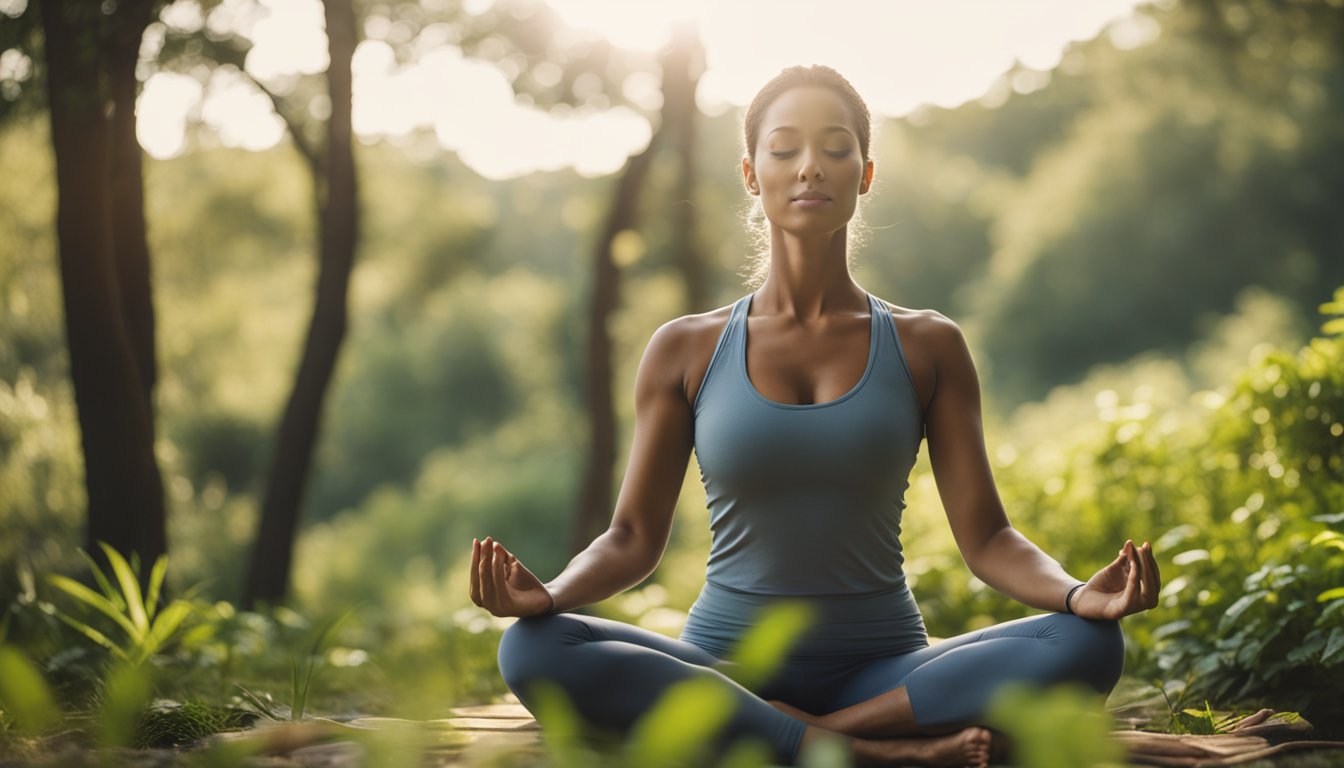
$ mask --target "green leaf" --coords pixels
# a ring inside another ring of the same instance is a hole
[[[162,583],[166,572],[167,562],[167,555],[159,555],[151,572],[148,593],[145,603],[147,617],[152,624],[155,616]]]
[[[1327,642],[1320,660],[1323,665],[1328,665],[1332,664],[1335,657],[1340,656],[1344,659],[1344,627],[1334,627]]]
[[[124,612],[126,608],[125,602],[118,590],[113,587],[99,565],[90,554],[81,548],[78,552],[87,563],[94,578],[108,600],[118,607],[119,611]]]
[[[115,656],[124,661],[130,661],[128,654],[99,631],[61,612],[57,612],[54,616],[96,643],[106,648]]]
[[[1222,631],[1234,624],[1245,611],[1268,594],[1267,589],[1244,595],[1227,608],[1219,624],[1219,630]]]
[[[50,688],[36,667],[19,650],[0,645],[0,710],[13,720],[20,731],[32,734],[41,733],[56,725],[61,717]]]
[[[128,614],[136,630],[133,635],[137,641],[141,640],[149,628],[138,580],[124,557],[109,545],[104,542],[99,542],[107,557],[127,602]]]
[[[736,701],[728,683],[719,678],[696,677],[674,683],[632,727],[632,765],[647,766],[667,766],[684,764],[694,758],[697,750],[710,742],[727,723],[732,714]]]
[[[1335,547],[1335,549],[1344,549],[1344,535],[1337,534],[1335,531],[1322,531],[1312,537],[1312,546],[1316,546]]]
[[[1327,602],[1341,598],[1344,598],[1344,587],[1337,587],[1325,591],[1319,594],[1316,598],[1316,602]]]
[[[1043,689],[1022,683],[1009,683],[996,689],[988,705],[987,724],[1006,732],[1015,744],[1018,754],[1014,762],[1038,768],[1073,768],[1123,762],[1122,747],[1108,736],[1113,726],[1104,709],[1104,698],[1078,684],[1063,684]]]
[[[564,689],[551,679],[539,678],[531,682],[526,693],[532,704],[537,721],[541,725],[544,742],[549,751],[557,760],[557,765],[561,768],[584,766],[592,762],[584,760],[584,750],[581,740],[587,725]]]
[[[53,586],[65,592],[86,605],[103,613],[115,621],[131,636],[135,636],[135,628],[130,621],[118,608],[105,598],[82,584],[60,574],[49,574],[47,579]]]
[[[103,747],[130,747],[134,745],[137,725],[152,696],[151,683],[141,667],[131,664],[116,667],[110,671],[104,682],[102,702],[98,712],[99,742]]]
[[[177,630],[181,624],[192,612],[191,605],[180,601],[173,601],[160,614],[141,644],[138,653],[141,661],[149,658],[160,650]]]
[[[722,672],[749,689],[766,681],[780,665],[801,634],[816,621],[815,609],[803,602],[794,600],[781,600],[770,605],[757,615],[754,625],[739,640]]]

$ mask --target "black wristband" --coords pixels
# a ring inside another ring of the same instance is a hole
[[[1077,590],[1085,586],[1085,583],[1080,582],[1069,590],[1066,596],[1065,603],[1066,613],[1077,615],[1072,608],[1070,602],[1072,597]]]

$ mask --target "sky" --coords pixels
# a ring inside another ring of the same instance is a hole
[[[1140,0],[831,0],[827,3],[774,0],[468,0],[462,4],[469,13],[481,13],[495,1],[523,8],[545,1],[573,28],[561,31],[567,38],[604,37],[617,47],[652,52],[667,42],[673,23],[686,17],[697,22],[705,48],[706,68],[695,97],[700,110],[709,116],[744,108],[758,89],[783,68],[796,64],[827,63],[852,82],[875,116],[901,117],[928,105],[952,108],[973,99],[989,105],[1044,86],[1069,43],[1106,34],[1117,48],[1133,48],[1153,40],[1158,31],[1132,12]],[[367,18],[354,60],[354,129],[363,142],[373,142],[431,128],[440,146],[485,178],[502,179],[569,167],[586,177],[614,173],[647,145],[653,131],[647,117],[661,105],[657,76],[639,72],[622,83],[622,95],[638,107],[607,107],[598,96],[576,109],[544,110],[515,98],[508,65],[464,57],[446,25],[430,25],[412,39],[407,28],[380,17]],[[285,128],[266,97],[241,73],[216,70],[205,83],[186,75],[159,72],[147,79],[137,107],[139,139],[148,153],[164,160],[185,151],[188,122],[209,124],[224,145],[264,151],[284,139]],[[175,0],[159,17],[164,25],[183,30],[239,31],[254,43],[245,63],[248,74],[282,87],[286,77],[323,72],[328,61],[320,0],[226,0],[206,16],[195,0]],[[413,42],[418,55],[410,65],[396,63],[390,43]],[[163,27],[150,28],[141,55],[152,59],[163,39]],[[1028,69],[1006,84],[999,77],[1016,62]]]

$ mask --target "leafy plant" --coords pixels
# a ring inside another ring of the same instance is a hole
[[[1123,748],[1109,737],[1112,725],[1103,708],[1103,698],[1088,689],[1071,684],[1042,688],[1016,683],[1002,686],[991,699],[988,714],[988,724],[1008,734],[1012,740],[1016,764],[1028,768],[1076,768],[1123,763]]]
[[[146,592],[142,593],[138,577],[138,567],[134,567],[116,550],[104,542],[98,542],[107,557],[117,588],[85,551],[79,552],[89,564],[101,594],[70,578],[59,574],[47,575],[48,582],[84,605],[111,619],[124,635],[118,643],[102,631],[83,621],[57,609],[56,617],[110,652],[119,660],[138,666],[163,649],[174,637],[192,611],[191,603],[184,599],[176,599],[159,609],[160,592],[167,566],[167,555],[160,555],[152,568]]]
[[[236,684],[247,701],[266,717],[273,720],[301,720],[304,715],[314,674],[321,663],[329,641],[335,630],[356,609],[350,608],[340,615],[328,620],[313,634],[308,652],[301,661],[296,657],[291,660],[291,699],[287,710],[282,710],[273,703],[269,696],[263,697],[241,685]]]
[[[12,647],[0,645],[0,734],[7,733],[12,729],[22,733],[33,734],[44,732],[59,722],[61,716],[50,688],[38,670],[23,653]]]

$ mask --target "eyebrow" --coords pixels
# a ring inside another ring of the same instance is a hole
[[[823,129],[824,132],[845,131],[843,132],[853,133],[848,127],[841,125],[831,125]],[[799,132],[798,127],[786,125],[784,126],[779,126],[768,133],[767,136],[777,131],[784,131]]]

